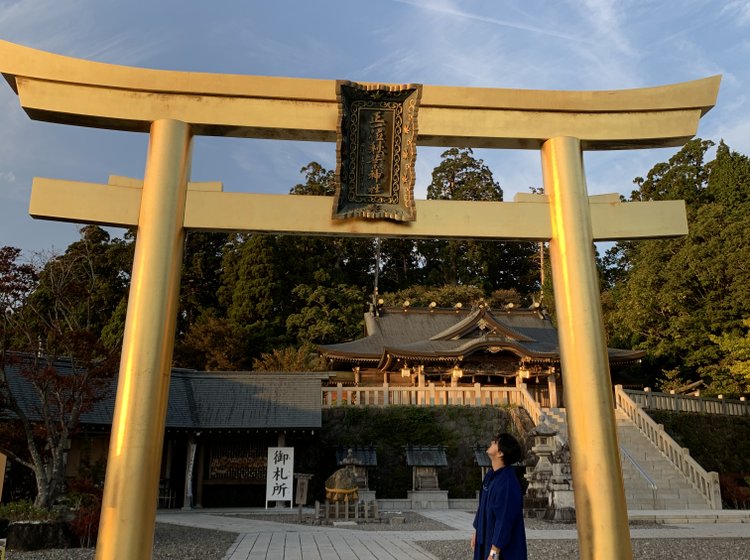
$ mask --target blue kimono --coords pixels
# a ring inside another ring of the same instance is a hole
[[[488,560],[492,544],[500,549],[499,560],[527,560],[526,538],[523,514],[523,499],[520,485],[512,466],[507,466],[495,471],[489,469],[483,481],[479,499],[479,505],[473,525],[476,531],[476,545],[474,551],[474,560]]]

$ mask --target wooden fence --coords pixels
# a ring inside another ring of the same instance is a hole
[[[538,425],[546,419],[543,409],[528,390],[526,384],[522,384],[518,387],[489,387],[476,383],[471,386],[445,387],[431,383],[425,387],[390,386],[386,383],[382,386],[345,386],[340,383],[335,387],[322,387],[322,403],[323,409],[338,406],[383,406],[396,405],[441,406],[451,405],[466,406],[517,406],[526,410],[534,423]]]
[[[357,406],[377,406],[400,405],[435,406],[453,405],[474,406],[496,406],[513,405],[525,407],[529,400],[536,405],[531,396],[525,388],[513,387],[487,387],[477,383],[471,386],[445,387],[432,383],[424,387],[391,386],[387,384],[380,386],[345,386],[340,383],[335,387],[323,387],[322,404],[324,408],[344,405]]]

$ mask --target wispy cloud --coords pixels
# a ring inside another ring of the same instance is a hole
[[[717,140],[723,136],[734,150],[750,153],[750,96],[745,96],[750,78],[748,26],[750,21],[749,0],[682,0],[678,3],[653,0],[526,0],[522,3],[474,0],[395,0],[385,3],[282,0],[276,3],[223,0],[219,9],[207,2],[120,2],[113,0],[0,0],[0,38],[65,55],[119,64],[170,69],[441,85],[546,89],[615,89],[673,83],[717,73],[724,74],[718,105],[700,123],[700,136]],[[0,122],[5,140],[0,145],[0,238],[9,239],[21,228],[9,220],[5,202],[14,196],[13,216],[26,216],[30,181],[34,175],[98,181],[110,173],[142,175],[146,136],[130,143],[101,141],[116,133],[94,135],[92,130],[35,123],[19,108],[18,99],[6,86],[0,90]],[[330,169],[336,164],[334,143],[300,143],[219,138],[196,138],[193,163],[194,180],[222,180],[230,191],[284,192],[303,179],[298,169],[312,160]],[[667,160],[674,150],[636,150],[586,156],[589,192],[630,192],[632,177],[646,174],[654,163]],[[492,170],[508,198],[541,182],[539,152],[476,151]],[[420,147],[417,162],[417,194],[422,198],[443,148]],[[30,244],[26,230],[17,242]]]
[[[721,15],[729,15],[734,22],[739,25],[746,25],[750,24],[750,3],[746,0],[732,0],[721,9]]]
[[[602,0],[589,0],[584,4],[576,2],[547,4],[542,17],[532,5],[529,13],[509,8],[501,3],[478,3],[470,9],[454,1],[418,2],[414,0],[392,0],[398,4],[415,9],[418,15],[409,19],[410,43],[432,75],[438,72],[444,75],[443,82],[475,86],[532,88],[544,89],[555,83],[554,89],[610,89],[643,85],[639,74],[634,68],[639,59],[638,51],[631,43],[626,12],[613,2]],[[394,41],[403,40],[403,32],[400,38],[393,29]]]
[[[103,38],[92,43],[86,47],[74,48],[70,56],[75,56],[83,59],[110,62],[123,65],[132,65],[137,66],[149,61],[158,60],[160,54],[166,50],[170,40],[168,36],[163,35],[134,39],[132,35],[123,33],[115,36]]]
[[[3,38],[23,44],[33,45],[34,47],[55,52],[61,51],[63,46],[70,46],[80,30],[75,27],[77,22],[87,22],[86,14],[90,12],[88,6],[92,0],[68,0],[61,2],[54,0],[19,0],[0,4],[0,28],[3,32]]]
[[[305,180],[299,169],[314,161],[319,163],[325,168],[331,170],[335,168],[335,145],[331,143],[301,143],[289,141],[279,141],[271,142],[259,140],[245,140],[241,142],[233,141],[230,148],[226,151],[226,142],[222,142],[226,153],[218,155],[222,160],[238,168],[240,179],[235,176],[233,184],[225,184],[226,191],[255,192],[286,194],[295,185]],[[200,178],[199,180],[217,180],[214,178]],[[210,162],[215,166],[216,162]]]
[[[13,183],[16,181],[16,177],[14,173],[11,171],[0,171],[0,182],[7,183]]]
[[[118,9],[114,6],[109,6],[117,15],[107,20],[97,19],[98,5],[108,3],[103,0],[66,0],[62,2],[55,0],[20,0],[0,4],[0,34],[4,39],[47,51],[81,58],[130,65],[139,65],[149,60],[158,59],[174,40],[175,30],[167,28],[160,29],[158,33],[130,25],[130,19],[139,12],[136,7]]]
[[[632,56],[635,52],[623,29],[624,24],[623,18],[626,7],[624,3],[613,0],[581,0],[581,13],[590,21],[592,34],[604,40],[614,49],[627,56]],[[596,43],[601,43],[597,39]]]
[[[449,17],[482,22],[488,24],[531,33],[573,41],[582,41],[580,37],[548,28],[541,27],[523,23],[464,11],[456,7],[449,2],[418,2],[415,0],[391,0],[397,3],[409,5],[422,10],[433,12]]]
[[[742,101],[736,99],[732,103],[732,109],[725,107],[723,113],[714,121],[709,120],[703,134],[702,135],[711,139],[717,142],[722,139],[734,150],[746,154],[750,154],[750,115],[743,97]],[[729,114],[732,118],[723,118],[723,114]]]

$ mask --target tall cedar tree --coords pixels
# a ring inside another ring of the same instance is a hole
[[[211,232],[188,231],[185,239],[180,296],[180,302],[175,339],[174,362],[177,367],[204,368],[209,361],[215,367],[232,362],[227,357],[237,353],[236,348],[233,352],[231,340],[225,337],[229,333],[222,331],[223,324],[218,319],[222,312],[218,294],[222,279],[223,269],[222,263],[225,247],[229,244],[230,234]]]
[[[488,241],[445,241],[431,240],[419,243],[420,251],[424,259],[426,282],[431,285],[454,284],[476,285],[486,293],[501,289],[514,289],[526,296],[539,289],[538,270],[534,263],[536,248],[533,243],[519,243]],[[441,154],[442,162],[433,170],[432,181],[427,190],[427,199],[481,201],[503,201],[503,190],[494,179],[491,171],[481,159],[475,158],[470,148],[452,148]]]

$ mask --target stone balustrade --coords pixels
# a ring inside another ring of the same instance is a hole
[[[645,409],[663,410],[668,411],[743,416],[750,416],[750,403],[743,397],[738,400],[730,399],[719,396],[715,398],[687,395],[656,392],[648,390],[640,391],[627,389],[623,391],[633,400]]]
[[[658,424],[643,410],[643,406],[630,397],[632,391],[626,391],[618,384],[615,388],[615,399],[617,408],[623,411],[638,428],[683,474],[691,483],[707,500],[712,510],[722,508],[718,473],[714,472],[708,472],[695,461],[690,455],[689,449],[682,447],[667,434],[662,425]]]

